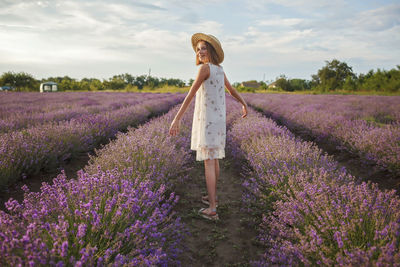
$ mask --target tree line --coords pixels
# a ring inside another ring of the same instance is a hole
[[[58,91],[99,91],[107,89],[115,90],[128,89],[136,89],[140,90],[146,87],[152,89],[160,87],[169,86],[182,87],[186,85],[184,80],[173,78],[161,78],[145,75],[134,76],[128,73],[116,75],[106,80],[106,79],[101,80],[94,78],[84,78],[80,80],[74,79],[68,76],[60,77],[50,77],[45,79],[37,80],[30,74],[23,72],[16,73],[11,71],[3,73],[0,77],[0,86],[9,86],[15,88],[16,91],[39,91],[40,83],[50,81],[58,83]]]
[[[269,88],[277,88],[278,90],[291,91],[305,91],[310,90],[320,92],[332,92],[342,90],[352,92],[360,91],[381,92],[393,93],[400,92],[400,64],[390,70],[385,70],[377,69],[376,71],[372,70],[365,74],[355,74],[350,66],[346,62],[341,62],[334,58],[332,61],[326,61],[326,65],[320,69],[313,75],[311,80],[297,79],[290,79],[283,75],[277,78],[275,82],[270,85]]]
[[[267,84],[263,81],[259,82],[259,89],[265,89],[289,91],[308,91],[325,92],[346,91],[350,92],[363,91],[393,93],[400,92],[400,64],[390,70],[371,70],[365,74],[355,74],[349,65],[336,59],[329,61],[325,61],[327,65],[324,66],[311,76],[312,80],[300,79],[291,79],[283,75],[279,76],[274,82]],[[0,77],[0,86],[10,86],[14,88],[18,91],[39,91],[39,87],[40,83],[47,81],[57,82],[60,91],[99,91],[107,89],[115,90],[128,89],[136,89],[140,90],[146,87],[150,89],[167,86],[182,87],[192,84],[194,80],[190,79],[187,85],[182,79],[168,78],[159,78],[148,75],[144,75],[134,76],[127,73],[114,76],[106,80],[101,80],[94,78],[84,78],[80,80],[73,79],[68,76],[60,77],[50,77],[46,79],[37,80],[30,74],[23,72],[18,73],[10,72],[5,72]],[[232,84],[241,91],[255,91],[255,88],[248,88],[240,86],[240,82]]]

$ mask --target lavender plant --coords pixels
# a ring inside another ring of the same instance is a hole
[[[140,178],[132,179],[132,169],[123,172],[113,171],[102,172],[92,175],[80,172],[77,180],[68,180],[63,173],[54,180],[52,185],[44,184],[39,193],[30,192],[25,187],[26,193],[22,204],[10,199],[6,204],[10,214],[0,211],[0,234],[1,252],[0,263],[4,266],[28,265],[33,266],[39,265],[76,266],[90,265],[104,266],[108,265],[121,266],[125,264],[135,265],[153,265],[162,263],[167,264],[179,250],[178,244],[183,237],[184,229],[179,218],[174,217],[171,210],[179,198],[173,194],[165,198],[165,187],[161,186],[156,190],[152,189],[152,182],[148,180],[144,181]]]
[[[338,148],[347,150],[359,156],[366,162],[373,162],[382,168],[387,169],[395,173],[400,173],[400,96],[365,96],[309,95],[285,95],[245,94],[245,99],[253,106],[275,119],[279,119],[288,127],[295,130],[306,132],[319,140],[328,140],[337,144]]]
[[[180,265],[176,259],[182,248],[182,237],[187,234],[187,230],[173,212],[173,208],[178,198],[172,191],[174,181],[182,181],[186,177],[182,170],[187,170],[188,163],[193,160],[189,153],[190,140],[189,135],[191,120],[190,112],[186,113],[182,121],[182,131],[178,137],[168,136],[168,129],[172,116],[177,112],[177,107],[161,117],[154,119],[137,129],[132,128],[125,134],[118,134],[118,138],[97,152],[99,158],[91,158],[91,162],[86,168],[88,172],[80,171],[77,179],[67,180],[64,173],[60,174],[51,185],[44,183],[39,193],[31,192],[25,187],[26,192],[22,204],[10,198],[6,205],[8,212],[0,212],[0,265],[51,265],[64,266],[69,265],[80,266],[84,265],[109,266],[155,266]],[[108,154],[119,158],[110,163]],[[173,157],[183,153],[178,160]]]
[[[166,94],[132,93],[123,94],[123,93],[91,93],[87,92],[75,93],[40,94],[41,93],[18,93],[13,92],[2,95],[0,102],[0,133],[5,133],[51,122],[59,122],[82,117],[92,114],[103,113],[139,104],[144,101],[165,98]]]
[[[286,128],[277,126],[274,122],[251,111],[246,120],[236,120],[228,133],[228,143],[233,156],[238,160],[245,160],[251,172],[243,180],[243,185],[246,189],[243,198],[247,211],[259,218],[255,221],[259,226],[259,240],[265,247],[265,253],[261,259],[251,262],[255,266],[294,266],[327,265],[350,266],[391,266],[400,264],[400,214],[399,210],[400,200],[394,191],[380,191],[375,184],[361,183],[342,168],[329,156],[325,154],[312,143],[296,139]]]
[[[194,109],[192,104],[190,108],[182,119],[181,134],[173,138],[167,135],[171,121],[178,110],[177,106],[163,116],[151,120],[147,123],[138,127],[137,129],[131,129],[125,134],[119,133],[116,139],[103,147],[104,148],[95,151],[95,155],[91,156],[85,171],[89,173],[96,173],[99,165],[104,170],[116,168],[121,171],[129,167],[132,167],[133,176],[148,180],[147,176],[152,177],[152,180],[156,179],[160,182],[173,185],[177,182],[176,178],[187,173],[188,168],[181,164],[189,162],[192,158],[190,151],[190,134],[192,117],[188,114]]]
[[[166,99],[147,100],[138,105],[130,106],[103,113],[88,115],[61,122],[53,122],[29,128],[0,135],[0,186],[4,186],[13,182],[20,178],[36,172],[43,168],[52,169],[56,164],[69,158],[73,158],[77,153],[88,151],[111,138],[119,131],[125,129],[129,126],[136,125],[144,121],[152,114],[164,112],[183,98],[183,95],[171,95],[164,98]]]

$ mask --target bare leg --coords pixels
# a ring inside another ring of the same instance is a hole
[[[216,179],[215,186],[215,191],[216,193],[217,191],[217,185],[220,174],[219,161],[219,159],[215,159],[215,175]],[[204,160],[205,168],[207,168],[206,166],[206,162]],[[216,195],[216,200],[218,200],[217,192]],[[209,199],[208,195],[204,198]]]
[[[219,161],[218,159],[215,159],[215,171],[216,179],[215,188],[216,196],[216,200],[218,199],[217,194],[217,189],[218,179],[220,174]]]
[[[216,182],[218,182],[219,174],[220,174],[219,161],[218,159],[215,159],[215,168]]]
[[[216,209],[216,203],[215,199],[216,195],[216,159],[211,159],[213,160],[206,160],[204,161],[205,165],[205,170],[206,182],[210,206],[208,207],[211,209]]]

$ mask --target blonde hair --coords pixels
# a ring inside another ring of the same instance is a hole
[[[202,40],[199,40],[199,42],[202,41],[204,41],[206,45],[207,51],[209,56],[209,60],[212,64],[216,65],[220,65],[219,64],[218,56],[216,51],[212,45],[206,41]],[[196,52],[196,65],[204,64],[199,60],[199,58]]]

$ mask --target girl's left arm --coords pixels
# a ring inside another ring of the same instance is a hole
[[[171,124],[169,131],[169,134],[173,136],[177,135],[179,132],[180,125],[180,121],[183,115],[187,109],[193,98],[203,82],[205,80],[209,77],[210,73],[210,69],[208,65],[209,64],[203,64],[200,68],[197,76],[191,87],[191,88],[188,94],[185,98],[179,110]]]
[[[224,80],[225,86],[229,92],[229,94],[238,100],[242,105],[242,110],[243,114],[242,116],[243,118],[247,116],[248,111],[247,110],[248,107],[247,104],[240,94],[237,91],[230,83],[227,78],[225,74],[224,75]]]

